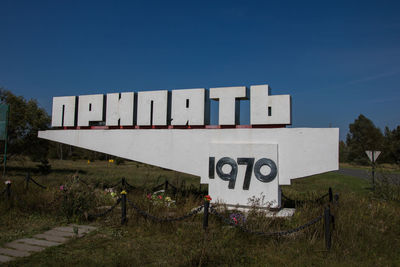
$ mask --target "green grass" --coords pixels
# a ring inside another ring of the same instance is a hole
[[[385,163],[381,164],[378,162],[376,166],[376,170],[380,172],[389,173],[394,173],[399,174],[400,172],[400,166],[396,164],[389,164]],[[340,163],[340,168],[357,169],[366,170],[370,171],[371,170],[371,166],[358,165],[354,164],[346,163]]]
[[[120,226],[120,214],[117,209],[107,217],[93,222],[99,229],[82,238],[73,240],[61,246],[47,249],[41,253],[35,253],[28,257],[11,262],[8,266],[183,266],[230,266],[274,266],[278,265],[297,266],[393,266],[400,265],[400,206],[399,202],[379,200],[369,189],[370,185],[365,180],[335,173],[327,173],[293,181],[292,185],[282,187],[285,194],[296,199],[310,199],[326,193],[329,187],[333,187],[333,192],[340,194],[339,207],[333,207],[336,223],[331,252],[325,251],[322,226],[321,222],[296,235],[282,238],[269,238],[250,235],[220,223],[214,216],[210,217],[208,235],[202,229],[202,215],[184,221],[164,224],[153,223],[140,217],[132,209],[128,209],[128,222],[126,226]],[[185,178],[189,183],[198,186],[198,178],[136,163],[128,163],[118,166],[100,162],[93,163],[65,161],[51,161],[54,172],[46,176],[36,177],[40,182],[51,185],[55,189],[78,170],[82,172],[81,177],[100,186],[104,183],[115,182],[123,176],[127,178],[129,183],[147,188],[160,182],[166,177],[173,183],[179,183]],[[5,205],[1,206],[0,231],[0,243],[42,232],[51,227],[68,223],[55,206],[48,207],[42,204],[51,200],[53,191],[32,187],[27,196],[21,191],[21,196],[31,200],[30,208],[18,205],[8,210]],[[298,208],[294,217],[286,220],[261,220],[257,229],[267,231],[292,228],[305,222],[322,213],[323,206],[312,204],[306,204]],[[178,214],[182,214],[201,203],[201,199],[192,196],[178,204],[178,208],[173,210]],[[9,173],[18,183],[25,175],[26,168],[31,168],[35,165],[29,162],[22,168],[15,168]],[[144,194],[139,190],[127,196],[145,209]],[[159,214],[163,210],[151,209],[152,213]]]

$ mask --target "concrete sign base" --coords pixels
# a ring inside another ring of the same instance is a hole
[[[234,128],[230,129],[85,129],[51,130],[39,132],[39,137],[50,140],[112,155],[198,176],[203,184],[209,184],[209,193],[215,202],[221,202],[233,205],[244,205],[248,206],[253,199],[262,198],[262,207],[280,207],[281,203],[279,185],[289,185],[291,180],[338,169],[338,148],[339,130],[335,128]]]

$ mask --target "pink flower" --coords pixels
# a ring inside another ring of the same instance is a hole
[[[152,195],[149,193],[148,195],[147,193],[147,198],[150,199],[151,199]]]
[[[160,195],[157,197],[160,199],[162,199],[162,196]]]
[[[61,192],[62,191],[64,191],[64,186],[62,184],[60,187]]]

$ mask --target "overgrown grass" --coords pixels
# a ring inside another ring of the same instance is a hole
[[[339,206],[334,208],[336,227],[333,233],[332,248],[330,252],[325,251],[322,221],[302,232],[288,237],[262,237],[250,235],[223,224],[215,216],[210,217],[208,233],[202,230],[202,216],[198,215],[185,221],[159,224],[146,220],[129,207],[128,211],[128,223],[124,226],[120,225],[120,210],[116,209],[107,217],[96,220],[93,224],[100,228],[82,239],[72,240],[64,245],[47,249],[41,253],[35,253],[28,257],[9,263],[10,266],[143,266],[227,266],[273,266],[277,265],[300,266],[330,265],[361,266],[394,266],[400,264],[400,204],[395,201],[382,200],[370,191],[370,184],[365,180],[333,173],[327,173],[303,179],[294,180],[292,185],[282,188],[286,195],[296,199],[311,199],[326,193],[329,186],[340,195]],[[84,162],[56,162],[51,162],[54,172],[46,176],[37,176],[38,181],[46,185],[50,185],[51,189],[43,190],[32,185],[27,194],[22,189],[18,192],[22,201],[27,200],[28,205],[15,203],[15,207],[9,208],[3,203],[1,207],[0,232],[0,244],[19,238],[29,236],[55,226],[69,223],[55,204],[45,205],[54,201],[53,196],[61,183],[62,184],[78,170],[82,172],[81,177],[100,187],[113,183],[124,176],[130,184],[144,187],[129,194],[128,198],[147,211],[160,216],[166,213],[166,208],[156,208],[148,204],[145,191],[160,182],[166,177],[174,184],[186,179],[194,186],[198,187],[198,178],[136,163],[128,163],[118,166],[100,162],[88,164]],[[323,209],[323,205],[307,203],[297,208],[294,218],[277,220],[262,219],[251,225],[256,230],[269,231],[288,229],[300,225],[321,214]],[[190,195],[178,201],[177,208],[170,208],[169,212],[176,216],[182,215],[203,202],[200,197]],[[14,168],[10,174],[17,182],[22,181],[26,169]],[[32,163],[26,163],[29,169]],[[85,223],[83,218],[79,223]]]
[[[387,172],[392,173],[400,173],[400,166],[397,164],[392,164],[384,163],[380,164],[379,161],[376,165],[377,171]],[[340,167],[343,168],[356,169],[371,170],[371,166],[352,164],[354,163],[340,163]]]

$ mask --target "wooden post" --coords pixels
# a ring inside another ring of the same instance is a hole
[[[333,194],[332,189],[333,188],[329,187],[329,192],[328,190],[329,194],[329,202],[332,202],[333,200]]]

